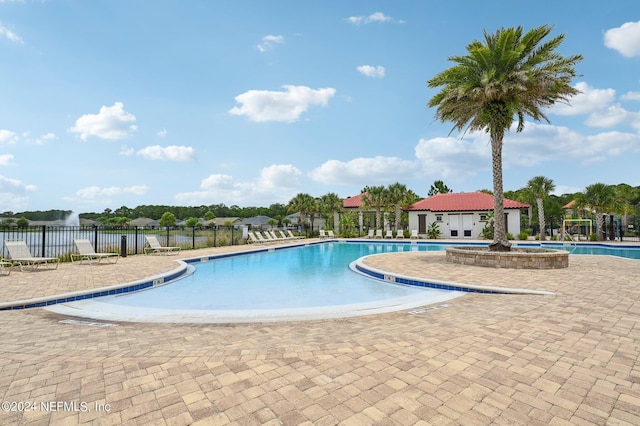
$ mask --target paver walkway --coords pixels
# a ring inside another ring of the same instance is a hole
[[[445,264],[440,253],[408,253],[404,255],[386,254],[367,260],[374,266],[430,278],[470,283],[553,290],[553,296],[469,294],[418,314],[404,312],[348,319],[306,322],[221,325],[114,323],[107,327],[88,322],[64,323],[67,318],[40,309],[0,312],[0,398],[3,402],[0,424],[165,424],[180,425],[239,424],[316,424],[446,424],[459,425],[508,424],[640,424],[640,369],[637,362],[640,349],[640,261],[596,256],[571,256],[569,269],[549,271],[511,271]],[[29,294],[130,281],[175,267],[171,260],[214,251],[183,252],[180,256],[135,256],[120,260],[117,265],[60,265],[60,271],[14,272],[8,277],[0,277],[0,301]]]

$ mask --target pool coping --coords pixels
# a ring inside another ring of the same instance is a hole
[[[365,264],[365,260],[372,257],[385,255],[383,254],[374,254],[363,256],[352,263],[354,269],[363,274],[368,276],[385,282],[406,285],[454,291],[487,294],[512,294],[535,295],[554,295],[555,293],[543,290],[538,290],[478,285],[424,278],[417,277],[389,271],[373,267]]]

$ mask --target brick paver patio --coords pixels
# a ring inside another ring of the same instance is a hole
[[[445,264],[443,253],[389,254],[369,258],[371,266],[411,275],[465,283],[541,289],[556,293],[550,296],[469,294],[415,315],[406,311],[374,316],[320,321],[225,325],[114,323],[109,328],[89,323],[62,323],[67,318],[41,309],[0,312],[0,398],[3,402],[0,424],[101,424],[242,425],[281,424],[289,425],[444,424],[459,425],[640,424],[640,369],[637,364],[640,347],[640,261],[601,256],[571,256],[569,269],[548,271],[515,271]],[[184,252],[177,256],[138,256],[123,258],[115,265],[61,265],[56,271],[18,272],[0,278],[0,301],[9,301],[131,281],[175,268],[175,259],[219,252],[227,248]]]

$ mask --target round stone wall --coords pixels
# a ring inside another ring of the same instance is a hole
[[[569,264],[569,252],[560,250],[554,250],[538,248],[511,248],[511,251],[505,252],[491,251],[486,247],[462,246],[446,247],[446,260],[453,263],[498,268],[521,269],[556,269],[567,268]]]

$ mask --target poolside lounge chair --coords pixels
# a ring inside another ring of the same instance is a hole
[[[144,253],[149,255],[149,252],[156,253],[162,253],[169,254],[174,253],[180,251],[181,248],[176,246],[174,247],[166,246],[162,246],[155,235],[145,235],[145,237],[149,246],[144,248]]]
[[[404,232],[401,228],[400,230],[397,230],[396,235],[396,239],[404,239]]]
[[[286,232],[288,236],[294,239],[298,239],[305,238],[304,236],[297,236],[293,235],[292,231],[291,230],[287,230]]]
[[[0,260],[0,273],[3,275],[10,275],[10,272],[11,274],[13,264],[11,262],[3,261],[5,260]],[[7,266],[8,268],[8,269],[6,268]]]
[[[14,265],[19,265],[22,272],[25,266],[31,267],[33,269],[37,268],[40,264],[44,264],[50,266],[55,262],[55,270],[58,267],[59,259],[52,257],[34,257],[31,253],[25,241],[21,240],[5,240],[5,246],[7,249],[9,256],[8,260]]]
[[[292,236],[292,237],[287,236],[282,230],[278,230],[279,235],[280,233],[280,238],[284,240],[289,240],[294,238],[296,238]]]
[[[378,229],[380,230],[376,230],[375,237],[373,238],[378,238],[382,239],[383,237],[382,230]]]
[[[326,232],[325,234],[325,230],[321,230],[323,229],[319,230],[319,238],[322,239],[326,239],[327,237]]]
[[[374,238],[374,230],[370,229],[368,232],[367,237],[370,238]]]
[[[253,231],[248,231],[248,237],[249,237],[247,241],[249,243],[261,244],[265,241],[259,239]]]
[[[411,234],[410,239],[419,239],[418,230],[411,230]]]
[[[327,233],[328,238],[334,238],[336,237],[333,230],[328,230]]]
[[[72,253],[71,256],[72,264],[75,260],[79,259],[81,264],[85,259],[91,264],[93,260],[97,260],[99,262],[104,258],[111,258],[115,260],[111,263],[116,263],[119,257],[119,253],[96,253],[90,240],[86,239],[74,239],[74,243],[78,252],[79,253]]]
[[[264,232],[264,234],[258,231],[256,231],[255,234],[258,238],[260,240],[264,243],[276,242],[274,241],[277,241],[266,232]]]
[[[273,230],[269,231],[267,231],[267,233],[270,237],[271,235],[272,240],[277,241],[283,241],[284,239],[277,235],[275,231]]]
[[[387,230],[385,236],[385,238],[393,238],[393,234],[392,230]]]

